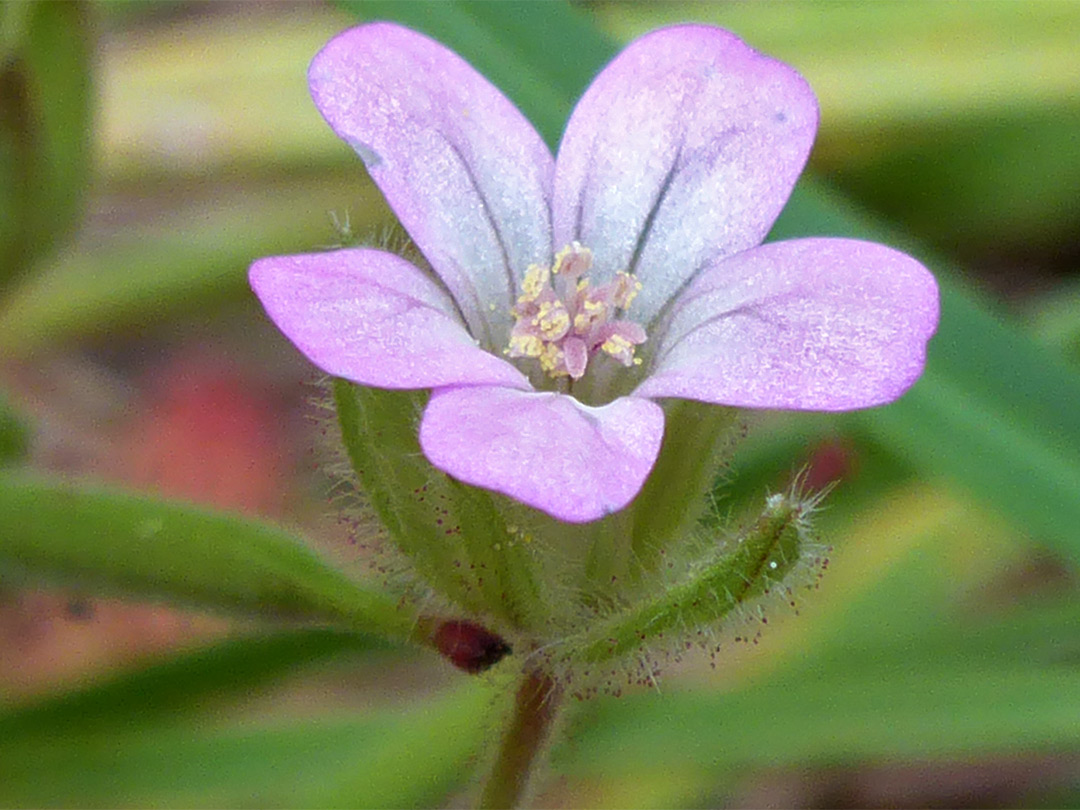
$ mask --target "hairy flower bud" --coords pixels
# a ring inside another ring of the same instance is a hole
[[[745,606],[782,583],[802,561],[813,542],[807,517],[812,504],[801,500],[793,494],[777,494],[768,498],[765,509],[752,527],[739,538],[733,549],[721,551],[713,560],[700,563],[682,581],[669,585],[651,598],[646,598],[591,625],[584,634],[569,640],[570,658],[590,663],[606,661],[634,652],[643,653],[674,630],[681,637],[692,635],[697,628],[716,624],[740,607]]]

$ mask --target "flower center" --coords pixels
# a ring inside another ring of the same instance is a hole
[[[627,367],[642,363],[634,354],[636,346],[646,341],[646,333],[638,323],[616,317],[626,310],[643,285],[631,274],[620,270],[609,283],[593,287],[585,276],[592,267],[592,251],[574,241],[558,253],[551,268],[535,265],[529,266],[523,281],[523,292],[511,311],[515,322],[505,354],[512,358],[526,357],[539,359],[541,369],[553,378],[568,377],[577,380],[584,375],[590,359],[602,351]]]

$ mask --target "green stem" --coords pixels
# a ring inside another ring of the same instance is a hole
[[[516,695],[509,725],[503,736],[492,771],[484,788],[480,802],[480,808],[510,808],[518,806],[523,798],[529,777],[547,744],[562,692],[551,675],[538,669],[530,669],[525,672]]]

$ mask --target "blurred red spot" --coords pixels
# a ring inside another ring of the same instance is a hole
[[[119,475],[129,483],[172,496],[229,509],[261,514],[281,514],[280,503],[287,484],[283,460],[285,437],[280,418],[268,402],[254,393],[240,371],[226,362],[196,355],[178,358],[161,370],[144,412],[130,425],[121,450]]]
[[[821,443],[814,448],[808,460],[804,481],[805,488],[812,492],[820,490],[831,484],[850,477],[854,472],[857,459],[854,449],[850,444],[842,440],[829,440]]]

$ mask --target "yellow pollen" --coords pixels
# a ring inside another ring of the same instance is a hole
[[[567,376],[566,370],[556,370],[565,353],[558,346],[553,343],[545,343],[539,357],[541,369],[553,377],[558,377]]]
[[[559,302],[552,302],[548,301],[541,304],[531,323],[540,329],[542,336],[545,340],[558,340],[568,331],[570,324],[570,317],[564,306]]]
[[[631,274],[624,271],[619,271],[616,275],[618,286],[615,298],[616,305],[623,309],[627,309],[643,287],[642,283]]]
[[[550,276],[550,272],[548,268],[538,265],[529,265],[522,283],[523,295],[518,299],[520,304],[535,300],[543,291],[547,287]]]
[[[545,348],[544,342],[539,338],[532,335],[525,334],[523,335],[512,335],[510,341],[509,352],[518,356],[533,357],[541,357]]]
[[[600,349],[627,366],[634,362],[635,345],[628,340],[624,336],[617,334],[613,334],[601,345]]]
[[[603,343],[601,348],[605,351],[612,354],[632,347],[633,345],[624,337],[620,335],[612,335]]]

